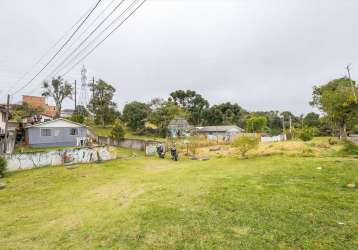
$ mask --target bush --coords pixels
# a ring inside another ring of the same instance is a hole
[[[240,157],[243,158],[247,158],[247,152],[254,149],[258,147],[259,143],[259,138],[250,136],[240,136],[235,139],[234,140],[232,144],[233,147],[237,148],[238,152],[240,153]]]
[[[7,163],[5,159],[1,157],[0,158],[0,177],[1,179],[4,175],[6,169]]]
[[[346,140],[345,142],[344,140],[344,145],[342,150],[341,151],[342,153],[350,155],[358,155],[358,146],[351,141],[350,140]]]
[[[358,134],[358,125],[355,125],[352,130],[352,131],[354,134]]]
[[[111,132],[111,138],[116,139],[114,140],[120,141],[124,139],[125,132],[122,126],[119,122],[116,122]]]
[[[313,139],[315,135],[316,130],[314,129],[316,128],[310,127],[306,127],[302,129],[298,132],[298,138],[302,140],[303,141],[309,141]]]

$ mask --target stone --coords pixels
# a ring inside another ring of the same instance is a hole
[[[200,159],[203,161],[207,161],[211,159],[207,156],[204,156]]]
[[[351,188],[356,188],[357,185],[355,183],[351,183],[346,185],[348,186],[346,187]]]
[[[315,169],[319,170],[322,170],[322,167],[318,167]]]
[[[0,183],[0,190],[5,188],[6,186],[6,184],[4,183]]]

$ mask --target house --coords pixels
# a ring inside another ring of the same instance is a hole
[[[187,120],[183,118],[173,118],[175,119],[171,120],[168,126],[168,131],[170,136],[173,137],[178,137],[182,136],[186,134],[190,128],[190,126]]]
[[[25,144],[29,145],[32,147],[45,147],[68,146],[84,146],[89,140],[89,131],[87,127],[81,124],[77,123],[65,119],[60,118],[54,120],[36,124],[29,126],[25,128]]]
[[[27,105],[33,108],[38,108],[42,109],[42,114],[48,117],[55,117],[57,110],[56,106],[47,105],[45,97],[23,95],[22,98],[22,103]]]
[[[6,117],[6,108],[2,106],[0,106],[0,136],[4,136],[5,134]]]
[[[235,125],[224,125],[222,126],[209,126],[198,128],[197,133],[203,135],[207,136],[208,139],[214,140],[221,139],[230,140],[237,135],[244,132],[245,131],[241,128]]]

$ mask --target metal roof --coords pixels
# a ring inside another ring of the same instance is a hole
[[[235,131],[233,130],[241,131],[239,132],[243,131],[243,129],[235,125],[221,125],[219,126],[207,126],[202,128],[198,130],[199,134],[201,132],[226,132],[230,130]]]

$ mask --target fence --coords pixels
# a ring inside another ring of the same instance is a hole
[[[356,144],[358,144],[358,134],[353,134],[355,135],[351,135],[350,134],[349,139],[352,141]]]
[[[270,136],[261,136],[261,142],[276,142],[283,141],[287,140],[285,133],[284,135]]]
[[[19,154],[9,154],[5,155],[7,162],[7,171],[13,171],[27,169],[37,168],[47,166],[69,165],[73,164],[84,163],[88,163],[95,162],[101,160],[105,161],[110,160],[118,158],[117,157],[115,149],[108,147],[96,147],[94,148],[85,148],[77,149],[61,150],[46,152],[23,153]]]
[[[6,146],[7,152],[5,153],[9,154],[13,153],[15,146],[15,136],[13,135],[9,135],[8,137],[7,144],[7,148]],[[1,155],[4,151],[5,144],[5,140],[4,139],[0,139],[0,153]]]

